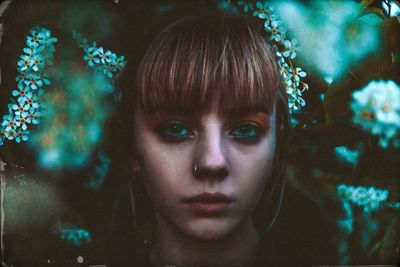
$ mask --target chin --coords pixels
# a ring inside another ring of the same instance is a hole
[[[230,221],[225,221],[209,219],[201,219],[194,222],[189,225],[184,230],[186,234],[192,237],[200,240],[209,241],[217,240],[222,239],[226,237],[235,230],[236,224]]]

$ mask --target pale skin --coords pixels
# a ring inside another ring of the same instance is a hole
[[[155,208],[157,224],[157,235],[150,257],[151,263],[157,265],[196,266],[225,265],[234,266],[247,265],[253,263],[255,249],[259,238],[251,216],[262,195],[268,177],[271,173],[276,144],[276,113],[268,114],[261,112],[234,114],[220,113],[214,104],[210,110],[199,115],[181,114],[162,112],[147,115],[138,107],[135,111],[134,137],[138,155],[135,159],[140,167],[146,190]],[[182,200],[204,192],[211,193],[217,192],[232,197],[233,201],[222,214],[213,214],[207,216],[193,212],[193,208]],[[201,172],[196,172],[192,169],[197,164]]]

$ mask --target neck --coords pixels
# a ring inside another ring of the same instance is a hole
[[[250,218],[228,236],[217,240],[201,240],[191,237],[172,228],[168,223],[157,217],[158,225],[158,234],[151,252],[150,259],[151,263],[157,266],[173,265],[178,266],[214,266],[218,265],[231,266],[247,266],[252,264],[255,259],[255,252],[259,237],[251,218]]]

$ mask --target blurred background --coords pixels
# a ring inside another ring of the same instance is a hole
[[[130,177],[124,143],[119,134],[121,115],[118,111],[121,95],[119,79],[126,63],[137,62],[148,35],[174,18],[188,16],[202,10],[224,10],[238,16],[248,16],[258,20],[277,55],[292,103],[291,115],[290,152],[286,177],[287,184],[280,215],[262,243],[270,264],[297,266],[313,264],[400,264],[400,2],[396,0],[258,1],[245,0],[207,1],[137,1],[120,0],[78,1],[13,0],[0,3],[1,28],[0,39],[0,141],[2,264],[18,266],[69,266],[105,263],[113,250],[130,251],[129,239],[134,235],[126,183]],[[143,252],[148,249],[146,242],[132,247]],[[152,238],[143,234],[141,243]]]

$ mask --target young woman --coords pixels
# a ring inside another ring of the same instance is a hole
[[[147,229],[154,234],[145,236],[148,251],[143,256],[145,262],[159,266],[169,265],[184,266],[246,266],[263,263],[258,260],[257,248],[261,236],[273,222],[278,210],[283,188],[282,174],[285,136],[288,129],[288,109],[277,63],[262,34],[261,25],[250,23],[241,18],[233,18],[226,15],[220,17],[210,16],[197,16],[184,18],[170,25],[157,35],[148,48],[138,67],[126,70],[123,86],[125,90],[122,119],[132,170],[132,204],[136,229]],[[129,262],[134,266],[138,266],[144,262],[132,257]],[[141,230],[136,230],[136,237],[142,234]]]
[[[117,115],[123,134],[120,139],[115,126],[105,139],[104,149],[112,158],[109,174],[102,189],[95,192],[82,187],[91,166],[80,171],[32,174],[32,180],[42,176],[61,189],[62,197],[71,207],[66,216],[52,219],[85,225],[91,233],[92,241],[77,248],[56,235],[47,223],[31,232],[31,222],[24,231],[8,232],[5,249],[6,262],[18,266],[68,266],[105,264],[119,267],[157,265],[198,266],[304,265],[338,262],[315,259],[314,255],[320,255],[326,240],[321,232],[329,232],[317,219],[320,213],[310,214],[310,205],[299,205],[301,198],[288,194],[289,188],[285,189],[284,205],[280,205],[283,189],[283,171],[285,161],[285,141],[288,129],[288,115],[286,99],[275,58],[265,40],[262,22],[256,18],[232,17],[221,12],[211,14],[215,1],[158,1],[164,5],[164,15],[155,17],[159,10],[153,1],[103,1],[110,17],[97,15],[99,20],[88,18],[83,20],[94,24],[83,23],[78,29],[108,48],[125,55],[128,62],[119,85],[123,92],[123,102]],[[23,45],[21,35],[38,23],[49,28],[59,40],[56,58],[68,49],[71,24],[78,27],[80,19],[64,19],[72,14],[62,1],[46,7],[34,0],[28,7],[26,1],[14,1],[16,13],[11,9],[5,25],[13,38],[2,38],[3,66],[14,66]],[[30,149],[23,149],[14,154],[27,170],[35,169],[35,158]],[[4,89],[15,86],[15,66],[2,73]],[[88,9],[96,1],[79,8],[73,4],[73,12],[81,10],[79,18],[83,19]],[[108,19],[114,18],[116,13],[120,18],[118,26],[107,27]],[[202,5],[208,15],[188,16]],[[106,36],[112,32],[113,37],[124,36],[111,46]],[[170,6],[165,2],[175,3],[175,8],[165,12]],[[67,178],[61,183],[55,180],[58,176]],[[31,201],[37,209],[43,209],[39,203]],[[0,98],[5,104],[0,106],[7,108],[7,98]],[[123,150],[113,142],[123,142]],[[279,220],[274,223],[280,206]],[[112,210],[112,216],[107,219],[108,210]],[[64,16],[60,16],[60,10],[66,10]],[[114,186],[122,187],[118,192]],[[323,230],[314,231],[317,226]]]

